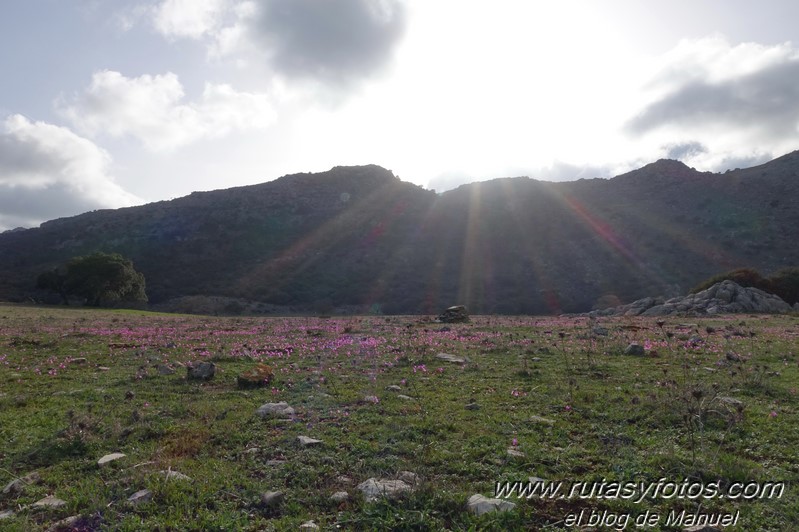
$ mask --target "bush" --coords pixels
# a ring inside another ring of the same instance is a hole
[[[730,280],[743,287],[753,287],[763,290],[767,292],[771,292],[770,282],[757,271],[750,268],[741,268],[724,273],[710,278],[704,281],[689,291],[691,294],[703,291],[718,283],[726,280]]]
[[[770,286],[770,291],[781,298],[788,303],[793,305],[799,302],[799,267],[790,267],[779,270],[768,278]]]

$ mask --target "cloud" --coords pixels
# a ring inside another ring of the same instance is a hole
[[[663,94],[647,106],[627,124],[628,133],[644,134],[660,128],[671,127],[683,130],[706,130],[724,128],[737,128],[765,142],[791,136],[795,141],[799,136],[799,73],[799,53],[788,45],[769,47],[749,43],[732,47],[719,38],[684,42],[666,58],[667,63],[649,87],[662,90]]]
[[[253,59],[266,64],[272,73],[289,80],[315,82],[334,87],[346,87],[377,75],[390,63],[394,50],[404,34],[407,20],[407,7],[404,0],[238,0],[164,0],[154,8],[152,20],[155,28],[168,38],[188,38],[207,41],[210,56],[216,58],[232,57],[245,62]]]
[[[269,98],[263,94],[238,92],[228,85],[207,83],[199,101],[183,103],[185,95],[183,87],[175,73],[127,78],[118,72],[105,70],[94,74],[88,88],[68,104],[62,99],[56,104],[62,114],[72,122],[80,131],[92,136],[103,133],[116,137],[131,135],[139,140],[151,151],[170,150],[202,139],[223,137],[234,131],[266,128],[273,122],[275,114]]]
[[[217,29],[220,18],[229,6],[229,0],[166,0],[153,8],[152,13],[153,24],[158,31],[167,37],[176,38],[191,38],[198,39],[212,32]]]
[[[115,183],[109,172],[111,158],[106,152],[88,140],[77,135],[66,128],[40,122],[32,122],[22,115],[12,115],[5,120],[0,135],[0,230],[21,226],[33,226],[47,220],[101,208],[111,208],[134,205],[142,202],[139,198],[129,193]]]
[[[686,142],[670,144],[663,147],[666,152],[666,157],[670,159],[680,160],[689,159],[708,152],[708,149],[702,143],[695,141],[688,141]]]
[[[320,80],[337,84],[368,77],[380,71],[389,60],[395,46],[403,35],[406,22],[405,4],[396,0],[328,0],[321,2],[314,0],[269,0],[260,4],[250,28],[259,43],[263,43],[269,53],[273,67],[287,77]]]

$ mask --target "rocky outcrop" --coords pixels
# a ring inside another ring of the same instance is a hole
[[[663,316],[675,314],[704,315],[711,315],[737,313],[766,313],[773,314],[790,312],[793,308],[787,303],[777,296],[755,288],[743,287],[732,281],[725,280],[703,291],[685,296],[669,299],[648,297],[629,304],[613,308],[590,312],[589,316]]]

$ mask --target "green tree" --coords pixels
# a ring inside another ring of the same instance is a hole
[[[768,292],[772,292],[769,279],[764,278],[760,273],[753,269],[749,268],[741,268],[724,273],[710,278],[704,281],[692,289],[689,293],[696,293],[704,290],[716,284],[725,280],[730,280],[743,287],[754,287]]]
[[[61,297],[64,304],[69,306],[69,300],[65,285],[66,275],[60,272],[58,268],[40,274],[37,279],[37,288],[47,290],[58,293]]]
[[[36,286],[58,292],[66,302],[71,295],[84,298],[87,306],[105,306],[120,303],[143,303],[147,301],[144,275],[135,270],[132,262],[118,254],[110,254],[99,252],[89,255],[72,258],[66,265],[66,274],[61,274],[58,269],[40,274]]]
[[[771,291],[788,303],[793,305],[799,302],[799,267],[790,267],[779,270],[768,278],[771,287]]]

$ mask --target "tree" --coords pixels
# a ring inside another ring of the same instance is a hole
[[[64,304],[69,306],[69,300],[65,285],[66,275],[60,272],[58,268],[40,274],[37,279],[37,288],[47,290],[58,293],[61,297]]]
[[[771,292],[770,284],[769,280],[763,277],[760,273],[753,269],[749,268],[741,268],[724,273],[710,278],[704,281],[692,289],[689,293],[697,293],[725,280],[730,280],[743,287],[753,287],[763,290],[767,292]]]
[[[119,303],[143,303],[147,301],[144,275],[135,270],[131,261],[118,254],[110,254],[98,252],[90,255],[72,258],[67,264],[65,274],[61,274],[57,269],[40,275],[37,281],[37,286],[58,292],[66,302],[69,296],[77,296],[85,299],[86,305],[93,306],[104,306]]]
[[[793,305],[799,302],[799,267],[790,267],[779,270],[768,278],[773,293],[780,297],[789,304]]]

